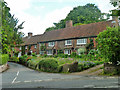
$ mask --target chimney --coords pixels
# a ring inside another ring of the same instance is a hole
[[[31,32],[30,32],[28,33],[28,37],[30,37],[34,34]]]
[[[72,20],[68,20],[70,21],[66,21],[66,28],[74,26],[73,25]]]

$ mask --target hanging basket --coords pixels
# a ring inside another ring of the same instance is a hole
[[[110,10],[112,11],[112,15],[110,16],[120,16],[120,10]]]

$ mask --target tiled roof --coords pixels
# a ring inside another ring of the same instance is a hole
[[[104,30],[106,30],[106,26],[111,26],[112,25],[111,21],[112,23],[112,20],[108,21],[102,22],[93,23],[84,25],[77,26],[75,27],[71,27],[62,29],[49,31],[44,33],[41,40],[38,42],[43,42],[56,40],[60,40],[74,38],[88,37],[92,36],[96,36],[101,32]]]
[[[33,44],[37,44],[37,42],[41,39],[42,35],[41,33],[40,35],[36,35],[29,37],[28,36],[23,38],[23,44],[20,45],[28,45]]]
[[[20,45],[38,44],[36,43],[39,42],[45,42],[57,40],[62,40],[74,38],[78,38],[87,37],[96,36],[101,32],[104,30],[106,30],[106,26],[112,26],[112,20],[108,21],[94,23],[83,25],[78,26],[74,27],[70,27],[62,29],[54,30],[46,32],[43,33],[45,34],[36,35],[31,37],[27,37],[23,38],[24,43]]]

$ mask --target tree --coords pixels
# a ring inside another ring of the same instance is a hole
[[[14,15],[11,15],[10,10],[10,9],[11,8],[7,7],[7,3],[3,0],[0,1],[1,5],[0,3],[0,8],[2,12],[0,12],[1,15],[0,18],[2,20],[1,24],[2,23],[0,27],[1,34],[2,36],[2,40],[1,38],[2,42],[1,44],[2,46],[2,53],[7,53],[11,51],[12,47],[16,46],[15,45],[15,44],[19,44],[22,43],[22,38],[23,34],[20,30],[19,32],[19,29],[23,29],[22,25],[23,25],[24,22],[23,22],[19,25],[18,26],[18,21],[20,21],[16,18],[14,18]]]
[[[65,28],[65,25],[66,21],[71,20],[73,21],[73,25],[75,26],[85,24],[93,23],[107,20],[108,18],[109,20],[109,14],[105,13],[102,13],[98,7],[96,6],[94,5],[96,4],[87,4],[84,6],[80,6],[73,8],[73,11],[72,9],[68,15],[67,15],[65,19],[60,20],[60,22],[56,23],[54,23],[54,27],[50,27],[45,30],[47,31],[54,30],[58,29]],[[107,16],[107,19],[104,19],[104,16]]]
[[[102,32],[98,35],[96,40],[97,42],[97,47],[100,52],[102,55],[106,60],[107,61],[109,61],[113,63],[113,64],[117,64],[118,61],[120,61],[120,33],[118,29],[119,28],[115,28],[107,27],[107,30],[106,30]]]

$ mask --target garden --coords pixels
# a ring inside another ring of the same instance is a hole
[[[40,56],[42,55],[37,55],[34,53],[31,54],[33,55],[24,55],[20,57],[19,58],[14,56],[15,57],[10,58],[9,62],[10,61],[12,61],[26,66],[33,69],[40,71],[47,72],[62,73],[78,72],[82,71],[95,66],[101,64],[105,63],[104,62],[104,59],[100,56],[98,51],[93,49],[87,54],[84,54],[78,55],[74,52],[70,55],[64,54],[60,54],[52,56],[45,55],[47,54]]]

